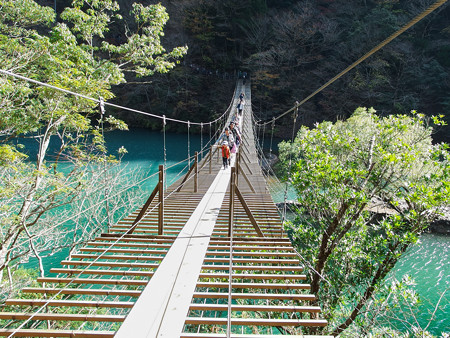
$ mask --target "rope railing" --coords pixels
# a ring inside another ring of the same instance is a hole
[[[128,234],[125,231],[123,234],[98,256],[85,267],[69,281],[66,284],[66,288],[74,282],[78,278],[88,269],[108,252],[121,240]],[[29,322],[38,314],[47,307],[47,306],[51,301],[56,299],[63,291],[62,287],[61,290],[56,293],[49,299],[47,299],[45,303],[39,308],[30,315],[30,317],[23,322],[16,328],[14,330],[8,337],[9,338],[13,337],[13,336]],[[152,211],[158,207],[159,203],[153,207]],[[52,290],[56,290],[55,286]]]
[[[168,121],[190,125],[195,125],[199,126],[204,125],[210,125],[210,126],[220,120],[227,113],[229,108],[219,117],[214,120],[205,122],[194,122],[182,120],[166,117],[163,115],[158,115],[135,109],[104,101],[102,98],[97,99],[90,96],[79,93],[52,85],[20,75],[4,69],[0,69],[0,73],[42,86],[49,88],[68,94],[89,100],[99,104],[103,106],[107,106],[143,115],[163,120]]]
[[[301,101],[296,103],[293,107],[277,116],[272,119],[277,120],[288,114],[301,106],[324,89],[333,83],[354,68],[378,51],[407,30],[437,9],[446,3],[449,0],[438,0],[402,27],[379,44],[342,71],[328,81],[323,85],[316,90],[311,94]],[[273,122],[271,120],[260,124],[264,126]]]
[[[73,277],[66,283],[66,287],[70,285],[95,263],[107,253],[121,240],[129,233],[126,231],[111,244],[98,256]],[[48,304],[62,293],[63,289],[55,294],[49,299],[39,308],[26,320],[18,327],[14,329],[14,330],[8,337],[12,337],[38,314],[44,309],[46,308]],[[144,215],[134,226],[138,226],[141,221],[145,218],[145,216],[152,212],[160,206],[160,201],[150,209],[146,211]],[[167,199],[177,191],[173,190],[172,192],[164,196],[164,201]],[[141,182],[159,174],[159,171],[157,172],[141,181]],[[184,183],[180,184],[182,185],[186,184],[190,180],[194,178],[193,174]],[[189,159],[185,159],[177,163],[172,166],[172,167],[188,160]],[[68,219],[64,221],[59,223],[58,225],[65,223]],[[99,205],[105,201],[101,201],[96,204]],[[52,289],[56,291],[56,286]],[[88,209],[87,209],[82,212],[86,212]],[[22,244],[27,242],[25,240]],[[89,209],[93,207],[92,205]],[[54,226],[52,229],[56,228]],[[80,215],[81,213],[77,214]]]

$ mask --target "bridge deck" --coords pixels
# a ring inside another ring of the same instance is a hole
[[[39,278],[40,288],[24,288],[21,292],[31,299],[10,299],[5,302],[9,311],[0,313],[0,319],[10,321],[0,332],[0,336],[55,337],[252,337],[274,337],[282,333],[298,337],[308,337],[301,334],[306,326],[325,326],[328,322],[318,317],[321,308],[310,305],[316,298],[309,293],[310,286],[304,282],[303,268],[289,240],[284,233],[278,211],[271,198],[259,165],[253,136],[250,89],[239,84],[231,107],[235,107],[240,92],[245,91],[247,101],[242,119],[243,144],[240,148],[239,174],[237,186],[251,213],[259,226],[264,237],[258,235],[239,199],[234,195],[234,216],[232,237],[228,237],[230,198],[230,170],[221,169],[222,159],[215,153],[210,168],[207,157],[200,163],[198,191],[194,193],[194,179],[189,179],[180,191],[175,192],[182,179],[166,189],[164,207],[164,235],[158,235],[158,209],[156,200],[151,203],[149,209],[132,234],[126,234],[138,214],[138,209],[111,228],[110,232],[92,240],[76,254],[61,262],[64,267],[50,270],[58,277]],[[32,316],[32,320],[18,330],[19,325]],[[34,311],[44,306],[42,310],[33,316]]]

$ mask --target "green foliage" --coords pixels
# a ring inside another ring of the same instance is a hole
[[[289,227],[298,250],[312,263],[314,268],[310,271],[312,292],[317,293],[334,330],[333,335],[342,332],[359,316],[368,302],[381,286],[384,278],[408,247],[417,241],[419,235],[450,201],[450,157],[445,144],[433,145],[431,141],[432,130],[425,116],[415,112],[411,115],[394,115],[382,118],[377,116],[374,109],[358,108],[347,121],[319,123],[314,129],[302,128],[292,144],[285,142],[280,145],[280,156],[286,173],[290,172],[289,161],[293,163],[291,176],[286,178],[295,186],[300,206],[300,215]],[[377,217],[376,208],[383,217]]]
[[[61,238],[66,228],[62,225],[48,234],[48,226],[54,218],[54,209],[72,203],[89,190],[95,195],[101,184],[107,189],[107,182],[100,180],[101,170],[92,168],[101,164],[104,171],[117,160],[109,154],[102,132],[114,129],[128,129],[125,123],[111,116],[98,118],[98,103],[2,75],[0,81],[0,280],[5,269],[19,259],[25,262],[30,255],[35,255],[41,263],[39,253],[53,247]],[[156,72],[165,73],[174,67],[178,59],[186,53],[187,47],[177,47],[167,53],[160,42],[168,16],[162,5],[133,4],[133,15],[136,25],[136,33],[127,30],[122,44],[113,44],[105,40],[112,24],[117,25],[121,17],[118,3],[112,0],[73,0],[70,7],[64,8],[57,23],[52,8],[38,5],[35,1],[0,0],[0,68],[55,86],[95,98],[110,99],[114,97],[111,86],[126,82],[125,71],[140,75],[150,75]],[[24,150],[19,145],[22,137],[37,140],[38,151],[36,158],[27,158]],[[58,145],[57,150],[50,151],[50,142]],[[127,150],[121,149],[120,156]]]

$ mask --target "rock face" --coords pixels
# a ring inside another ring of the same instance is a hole
[[[450,207],[448,207],[443,210],[443,215],[439,218],[430,224],[429,228],[429,232],[439,234],[446,235],[450,235]]]
[[[265,151],[265,157],[261,159],[261,161],[260,163],[263,171],[266,172],[270,172],[272,169],[275,163],[277,163],[278,159],[278,157],[274,154],[266,153]]]

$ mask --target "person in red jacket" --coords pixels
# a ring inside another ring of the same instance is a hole
[[[230,154],[230,150],[228,146],[228,142],[226,141],[224,141],[222,145],[222,156],[224,169],[226,169],[227,168],[229,164]]]

